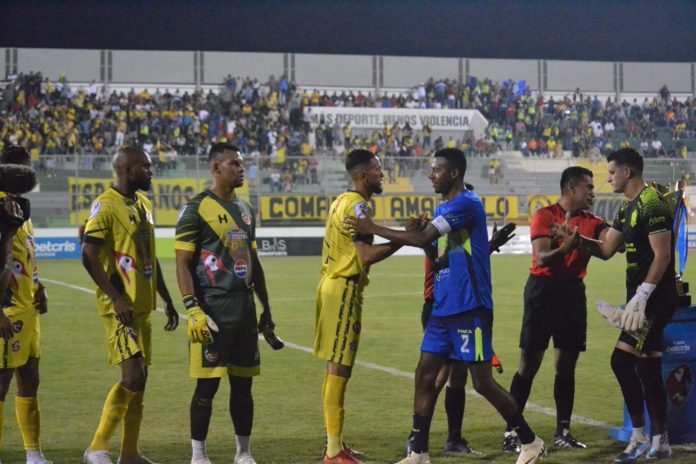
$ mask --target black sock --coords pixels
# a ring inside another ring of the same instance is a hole
[[[557,411],[557,422],[556,435],[562,435],[564,430],[570,428],[570,423],[574,402],[575,384],[574,375],[561,375],[557,374],[555,377],[554,388],[554,395]]]
[[[526,405],[526,403],[531,393],[532,381],[523,377],[516,372],[511,383],[510,393],[515,400],[518,406],[518,410],[521,415]],[[508,430],[512,429],[513,425],[509,423],[507,425]]]
[[[445,392],[445,410],[447,415],[448,429],[448,441],[454,442],[458,442],[462,439],[461,435],[463,419],[465,408],[466,394],[464,388],[452,388],[447,385]]]
[[[666,411],[667,407],[666,394],[662,376],[662,359],[658,357],[656,358],[637,358],[637,371],[643,385],[645,396],[645,401],[651,424],[651,435],[663,434],[666,429]]]
[[[236,378],[230,377],[231,389],[229,407],[230,415],[233,423],[236,435],[243,436],[250,436],[252,431],[254,411],[253,397],[251,391],[251,378]]]
[[[646,424],[643,413],[644,407],[644,396],[642,384],[636,370],[636,363],[637,357],[629,353],[616,349],[612,353],[611,364],[613,370],[622,391],[623,397],[634,427],[642,427]]]
[[[421,416],[417,414],[413,414],[413,419],[412,436],[413,434],[412,448],[413,452],[420,453],[428,452],[428,444],[430,428],[432,417],[430,416]]]
[[[212,413],[212,403],[218,389],[220,380],[219,378],[214,378],[210,379],[198,379],[191,403],[190,408],[190,428],[191,438],[195,440],[202,441],[206,439]]]
[[[513,421],[509,425],[510,429],[516,433],[520,440],[521,444],[528,444],[535,440],[535,435],[529,426],[524,418],[521,413],[515,415]]]
[[[191,439],[205,442],[207,435],[212,413],[212,399],[200,398],[195,392],[191,400],[190,411],[190,427]]]

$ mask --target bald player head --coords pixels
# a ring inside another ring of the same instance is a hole
[[[127,195],[131,196],[138,190],[149,190],[152,179],[151,161],[149,156],[144,150],[139,147],[121,147],[113,157],[112,164],[116,177],[117,190]]]

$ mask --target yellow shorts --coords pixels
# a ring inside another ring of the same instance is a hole
[[[35,358],[40,358],[40,336],[39,315],[35,308],[15,314],[10,311],[5,310],[12,323],[14,335],[8,342],[0,337],[0,343],[2,346],[2,364],[0,368],[5,369],[17,368],[25,365],[30,357]]]
[[[256,365],[247,367],[235,365],[221,365],[213,367],[205,367],[206,364],[216,364],[219,354],[210,350],[208,345],[203,345],[199,343],[189,343],[189,374],[191,378],[219,378],[226,377],[230,375],[238,377],[252,377],[260,375],[260,366],[257,361]]]
[[[148,366],[151,362],[151,312],[139,313],[134,313],[134,317],[130,326],[125,326],[116,319],[116,316],[114,312],[100,315],[106,332],[110,364],[119,364],[128,359],[140,354],[144,359]]]
[[[314,355],[329,362],[353,367],[360,340],[363,284],[351,279],[337,279],[323,278],[319,284],[317,291],[314,350]]]

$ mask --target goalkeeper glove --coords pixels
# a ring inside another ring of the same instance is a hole
[[[272,320],[270,312],[263,311],[261,315],[259,321],[258,328],[261,332],[265,340],[270,346],[274,350],[280,350],[285,346],[283,341],[274,333],[275,325]]]
[[[620,329],[622,328],[621,323],[622,316],[624,312],[623,308],[616,307],[605,301],[599,300],[596,306],[597,310],[602,317],[607,321],[607,323],[613,327]]]
[[[190,342],[195,343],[209,344],[213,343],[213,338],[210,331],[218,332],[219,329],[215,322],[202,310],[196,297],[191,295],[184,295],[183,302],[187,312],[187,332]]]
[[[634,296],[629,301],[626,306],[621,318],[621,325],[622,329],[628,332],[635,332],[642,328],[646,320],[645,311],[648,299],[657,285],[644,282],[638,287]]]

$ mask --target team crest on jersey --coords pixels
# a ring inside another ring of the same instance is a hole
[[[20,350],[21,346],[21,344],[19,340],[18,340],[13,343],[12,343],[11,347],[12,351],[16,353],[17,352]]]
[[[243,222],[247,225],[251,225],[251,218],[249,214],[247,213],[242,213],[241,217]]]
[[[244,278],[247,276],[248,270],[248,266],[246,261],[242,259],[239,259],[235,261],[234,266],[234,274],[239,278]]]
[[[369,216],[369,208],[367,204],[365,203],[357,203],[354,208],[355,216],[358,218],[364,218],[368,216]]]
[[[23,326],[23,321],[20,320],[13,323],[12,328],[14,333],[18,333],[22,330]]]
[[[125,278],[127,283],[130,284],[130,280],[129,273],[138,269],[137,263],[134,258],[124,253],[114,252],[117,264],[122,273]]]
[[[100,202],[94,202],[90,211],[90,214],[89,219],[93,219],[98,213],[102,205],[102,203]]]
[[[357,352],[357,348],[358,346],[357,342],[354,341],[349,344],[349,348],[351,352]]]
[[[205,269],[211,283],[211,284],[215,285],[216,281],[215,272],[220,272],[231,273],[224,265],[222,261],[219,256],[214,253],[204,249],[201,250],[201,255]]]

